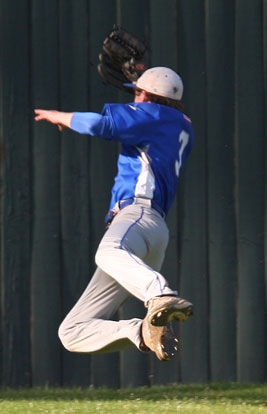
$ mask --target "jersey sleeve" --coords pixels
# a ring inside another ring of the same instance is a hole
[[[119,104],[105,104],[101,114],[90,112],[74,112],[71,122],[71,129],[81,134],[87,134],[104,138],[109,140],[118,141],[124,144],[137,145],[143,142],[143,137],[145,133],[146,125],[149,129],[151,119],[141,110],[133,105]]]
[[[71,121],[71,129],[81,134],[88,134],[94,136],[98,136],[107,139],[112,139],[113,135],[113,125],[112,120],[107,116],[101,114],[90,112],[74,112]]]
[[[113,135],[112,139],[121,143],[135,146],[147,144],[145,137],[150,135],[151,126],[151,122],[153,117],[139,105],[131,104],[106,104],[103,109],[102,114],[106,116],[111,120],[113,127]]]

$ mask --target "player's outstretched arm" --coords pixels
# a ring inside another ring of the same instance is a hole
[[[50,122],[50,123],[58,125],[58,129],[61,131],[66,127],[71,128],[71,120],[73,115],[72,111],[71,113],[52,110],[34,109],[35,115],[35,121],[42,121],[44,120]]]

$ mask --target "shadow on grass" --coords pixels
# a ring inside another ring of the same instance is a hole
[[[267,384],[248,384],[229,383],[225,384],[187,385],[182,384],[178,385],[144,387],[128,389],[119,389],[117,390],[105,388],[96,389],[92,388],[84,389],[72,388],[74,389],[54,388],[11,389],[0,389],[0,401],[31,400],[64,401],[71,401],[75,400],[82,401],[98,401],[121,400],[134,400],[141,399],[145,401],[176,400],[181,400],[185,401],[189,400],[224,401],[231,401],[232,404],[236,403],[245,402],[252,405],[258,405],[267,406]]]

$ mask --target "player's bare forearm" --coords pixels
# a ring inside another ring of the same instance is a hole
[[[39,122],[44,120],[53,124],[59,125],[58,126],[59,130],[61,131],[66,127],[71,128],[71,121],[73,114],[73,113],[57,111],[55,110],[50,110],[36,109],[34,110],[35,114],[35,121]]]

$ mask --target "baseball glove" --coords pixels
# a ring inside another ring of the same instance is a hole
[[[103,42],[103,51],[99,56],[98,72],[107,83],[125,91],[133,93],[132,88],[127,88],[123,83],[135,82],[147,68],[148,53],[145,43],[122,28],[114,25],[113,29]]]

